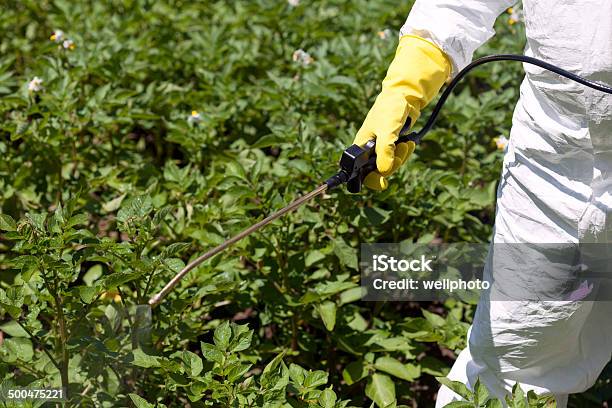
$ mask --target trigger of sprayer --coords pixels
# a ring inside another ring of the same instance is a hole
[[[376,146],[375,139],[369,141],[363,146],[354,144],[343,151],[339,164],[340,171],[325,181],[329,191],[343,183],[347,183],[347,190],[351,193],[359,193],[362,188],[363,181],[368,174],[376,169],[376,154],[375,150]],[[400,132],[400,136],[395,144],[412,141],[418,144],[420,141],[420,137],[417,133],[405,134],[409,131],[411,120],[408,118],[405,124]]]

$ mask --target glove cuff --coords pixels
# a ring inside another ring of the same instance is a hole
[[[437,45],[431,41],[416,35],[410,34],[400,36],[397,53],[400,48],[409,47],[418,47],[417,43],[420,45],[422,50],[427,53],[430,58],[436,62],[444,71],[448,71],[447,77],[445,81],[450,79],[452,71],[452,62],[449,56]]]

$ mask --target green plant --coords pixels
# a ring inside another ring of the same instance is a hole
[[[145,368],[156,367],[167,374],[169,381],[167,385],[170,390],[181,388],[185,390],[190,401],[194,402],[206,397],[205,405],[235,407],[276,406],[290,401],[291,406],[298,407],[327,408],[345,408],[349,402],[340,402],[331,387],[320,390],[328,381],[328,374],[322,370],[310,371],[292,363],[288,368],[283,361],[284,353],[279,354],[267,364],[259,374],[249,372],[257,358],[251,355],[246,354],[251,344],[253,332],[248,326],[225,322],[215,329],[213,343],[201,343],[202,357],[190,351],[177,352],[166,358],[147,355],[139,349],[133,352],[134,365]],[[155,406],[136,394],[130,394],[131,399],[137,407]]]
[[[394,36],[378,36],[377,32],[401,25],[410,8],[391,0],[324,0],[293,6],[283,1],[255,0],[191,2],[135,0],[123,1],[7,0],[0,17],[0,26],[7,35],[0,37],[0,329],[1,387],[67,386],[70,406],[223,406],[231,404],[259,406],[282,398],[295,406],[359,406],[395,404],[430,406],[437,386],[434,377],[446,375],[454,357],[463,348],[474,305],[458,303],[368,303],[360,301],[357,247],[363,242],[489,241],[495,189],[502,155],[491,139],[507,132],[520,78],[520,65],[496,66],[476,72],[451,99],[435,129],[385,193],[353,196],[338,190],[284,218],[190,273],[147,320],[139,307],[191,259],[312,188],[335,171],[339,152],[348,145],[376,94],[397,42]],[[498,36],[478,52],[520,52],[523,26],[508,26],[505,17],[498,22]],[[240,350],[231,345],[233,340],[249,338],[250,347]],[[222,347],[230,331],[228,349]]]
[[[549,395],[545,396],[537,396],[534,391],[529,391],[526,395],[518,383],[513,386],[511,395],[507,395],[503,402],[496,398],[492,398],[485,386],[481,384],[479,379],[475,382],[473,391],[467,388],[463,383],[450,380],[446,378],[436,378],[440,383],[448,387],[463,398],[463,401],[458,401],[445,405],[449,408],[502,408],[504,405],[510,408],[555,408],[557,405],[553,397]]]

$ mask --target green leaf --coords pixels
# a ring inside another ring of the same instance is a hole
[[[98,287],[96,286],[79,286],[78,288],[79,292],[79,296],[83,303],[88,304],[92,302],[94,300],[98,293]]]
[[[17,227],[16,223],[12,217],[6,214],[0,214],[0,230],[7,231],[16,231]]]
[[[474,408],[474,404],[464,401],[454,401],[447,404],[443,407],[445,408]]]
[[[224,169],[226,177],[229,176],[233,176],[245,181],[249,179],[247,176],[243,166],[238,162],[233,160],[225,162],[225,167]]]
[[[229,345],[230,340],[232,332],[231,326],[229,321],[224,321],[215,329],[213,339],[216,346],[221,350],[225,351]]]
[[[438,377],[447,375],[450,369],[447,365],[436,358],[431,356],[427,356],[420,361],[421,367],[421,372],[434,376]]]
[[[527,401],[529,406],[536,405],[538,401],[539,397],[538,396],[533,390],[529,390],[527,393]]]
[[[362,315],[357,312],[355,312],[352,316],[348,316],[347,319],[348,326],[352,329],[358,332],[362,332],[368,329],[368,322],[364,319]]]
[[[335,393],[331,388],[328,388],[322,391],[318,399],[318,402],[321,407],[326,408],[334,408],[335,405],[337,400],[337,397]]]
[[[303,385],[307,388],[315,388],[322,385],[326,384],[328,380],[328,373],[324,371],[320,370],[315,370],[317,371],[308,372],[305,377]]]
[[[485,408],[503,408],[503,403],[498,399],[491,399],[485,402]]]
[[[334,241],[334,245],[333,250],[339,260],[341,264],[353,269],[358,269],[358,261],[357,257],[356,250],[348,245],[342,238],[338,237]]]
[[[146,368],[155,367],[159,367],[160,365],[159,357],[154,356],[146,354],[142,349],[138,348],[132,352],[133,359],[132,364],[136,366]]]
[[[181,259],[177,258],[167,258],[163,260],[163,264],[169,268],[172,272],[177,273],[181,271],[185,266],[184,262]]]
[[[2,344],[2,348],[7,351],[8,355],[5,359],[6,362],[13,362],[18,359],[24,362],[28,362],[31,361],[34,354],[32,344],[29,338],[15,337],[13,338],[9,338],[4,340]]]
[[[301,386],[304,384],[304,380],[306,375],[306,370],[305,370],[300,366],[294,363],[291,363],[289,367],[289,374],[292,381],[299,386]]]
[[[327,301],[319,305],[319,313],[325,326],[328,331],[333,331],[336,321],[336,315],[337,307],[335,302]]]
[[[479,404],[484,404],[482,403],[486,402],[489,397],[489,392],[485,386],[480,382],[480,378],[476,378],[478,379],[474,385],[474,393],[475,399],[474,397],[475,402]]]
[[[423,309],[422,312],[427,321],[431,323],[433,327],[442,327],[446,324],[446,320],[442,317],[436,314],[435,314]]]
[[[229,350],[232,352],[237,352],[245,350],[249,348],[251,344],[252,340],[253,330],[250,330],[246,324],[242,325],[232,324],[232,333],[233,331],[232,339],[229,346]]]
[[[190,351],[183,351],[181,357],[184,364],[183,365],[187,374],[192,377],[195,377],[199,375],[203,368],[203,364],[201,358],[196,354]]]
[[[287,142],[287,139],[284,138],[279,135],[271,134],[262,137],[256,142],[250,146],[253,148],[261,148],[273,146],[277,145],[283,142]]]
[[[232,383],[243,377],[246,372],[253,366],[250,364],[244,364],[238,363],[234,365],[227,371],[227,373],[226,378]]]
[[[528,408],[527,403],[526,396],[523,390],[518,382],[516,382],[512,390],[512,404],[508,403],[509,407],[514,408]]]
[[[356,288],[352,288],[345,291],[340,294],[340,305],[348,304],[353,302],[358,301],[362,298],[363,292],[363,288],[359,287],[354,287]]]
[[[89,221],[89,218],[87,214],[76,214],[69,219],[65,227],[68,229],[73,227],[77,225],[87,225]]]
[[[0,326],[0,330],[5,333],[12,337],[24,337],[29,338],[29,336],[25,330],[15,320],[11,320],[1,325]]]
[[[150,196],[139,196],[132,199],[125,200],[122,204],[117,214],[117,220],[123,223],[127,222],[131,220],[136,220],[141,219],[149,214],[153,209],[152,205],[152,201]]]
[[[218,349],[215,345],[207,343],[201,342],[201,348],[203,355],[206,360],[220,364],[222,364],[224,360],[224,355],[222,351]]]
[[[107,213],[116,211],[121,205],[122,202],[126,196],[126,194],[121,194],[115,198],[110,201],[106,202],[102,205],[102,209]]]
[[[138,272],[115,272],[111,274],[107,274],[97,280],[97,286],[106,290],[113,289],[124,284],[128,282],[133,281],[141,277],[145,272],[143,269]]]
[[[436,377],[436,380],[453,391],[454,392],[463,398],[469,401],[473,400],[473,393],[468,389],[466,385],[460,382],[451,380],[446,377]]]
[[[381,225],[389,219],[391,211],[386,211],[379,208],[367,207],[363,210],[370,224],[376,226]]]
[[[314,290],[310,290],[300,298],[300,303],[307,304],[321,299],[326,298],[341,292],[347,289],[356,287],[357,285],[352,282],[348,282],[332,281],[334,282],[321,283],[316,286]]]
[[[368,371],[365,365],[363,360],[358,360],[348,364],[344,369],[342,373],[343,377],[345,381],[349,386],[363,379],[368,375]]]
[[[403,330],[403,335],[408,338],[417,339],[422,342],[429,341],[434,341],[441,340],[441,336],[435,331],[433,325],[427,320],[423,318],[419,317],[414,317],[410,318],[407,318],[405,322],[401,324]]]
[[[181,242],[177,242],[172,244],[171,244],[164,249],[164,254],[167,256],[172,256],[182,252],[191,246],[190,245],[189,243]]]
[[[6,291],[0,288],[0,307],[6,311],[12,318],[16,320],[20,318],[21,312],[21,308],[23,304],[24,300],[23,287],[19,286],[20,287],[10,286]]]
[[[380,371],[382,371],[404,380],[408,381],[412,381],[420,376],[420,367],[410,364],[404,364],[394,358],[390,357],[383,356],[378,358],[375,363],[375,368]]]
[[[120,329],[122,322],[122,312],[116,304],[112,303],[106,306],[104,313],[108,320],[113,331],[117,331]],[[134,324],[134,328],[138,324]]]
[[[44,225],[47,215],[46,213],[27,213],[26,216],[32,226],[39,231],[44,231],[45,227]]]
[[[375,373],[369,379],[365,389],[366,396],[376,403],[379,408],[396,407],[396,399],[395,386],[391,378],[386,375]]]
[[[390,338],[385,338],[376,340],[376,344],[380,346],[383,350],[388,351],[410,351],[415,347],[411,345],[411,342],[406,339],[402,337],[392,337]]]
[[[309,267],[324,259],[325,258],[325,254],[318,250],[313,250],[308,252],[308,254],[305,259],[305,267]]]
[[[269,362],[264,369],[260,378],[261,386],[270,390],[284,390],[289,382],[289,371],[283,362],[284,352],[282,352]]]
[[[159,119],[159,116],[154,114],[148,113],[141,112],[137,113],[130,113],[130,117],[134,119],[149,120],[155,120]]]
[[[207,384],[204,383],[200,381],[196,381],[192,383],[191,383],[187,389],[187,395],[190,400],[190,401],[195,402],[200,400],[201,399],[205,396],[204,392],[205,392],[207,388]]]
[[[284,353],[280,353],[271,360],[264,368],[263,373],[268,373],[274,371],[281,363],[284,356]]]
[[[137,408],[154,408],[154,404],[152,404],[148,402],[143,398],[134,393],[130,393],[129,396],[132,401],[136,407]]]
[[[26,255],[18,258],[22,259],[21,266],[21,277],[25,283],[29,283],[34,273],[39,271],[39,264],[37,259],[33,256]]]

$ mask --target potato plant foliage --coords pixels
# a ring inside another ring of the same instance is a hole
[[[492,65],[472,75],[449,102],[436,127],[385,193],[352,195],[338,189],[246,239],[190,273],[147,320],[142,307],[185,263],[314,187],[335,171],[340,152],[349,144],[376,95],[411,3],[388,0],[237,0],[233,1],[113,0],[4,0],[0,18],[0,159],[1,388],[63,386],[69,391],[66,406],[362,407],[432,406],[438,378],[445,375],[464,342],[474,306],[460,303],[361,303],[357,247],[364,242],[488,241],[501,156],[492,139],[508,132],[521,74],[519,64]],[[499,36],[478,52],[520,52],[524,42],[521,24],[509,25],[505,15],[498,22]],[[456,406],[500,406],[480,385],[473,393],[451,383],[469,401]],[[511,406],[552,406],[517,389]],[[606,392],[602,385],[587,397],[594,402]]]

